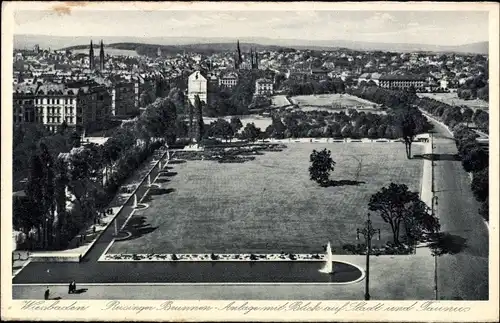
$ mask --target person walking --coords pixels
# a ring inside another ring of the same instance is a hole
[[[72,281],[69,285],[68,292],[68,294],[72,294],[73,290],[73,284]]]
[[[50,291],[48,287],[47,287],[46,291],[45,289],[44,298],[46,300],[48,300],[50,295]]]

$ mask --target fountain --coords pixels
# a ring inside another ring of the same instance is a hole
[[[320,271],[320,272],[329,274],[333,274],[334,273],[333,268],[332,251],[330,242],[328,242],[326,249],[326,261],[325,265]]]
[[[132,207],[135,208],[137,208],[138,203],[137,198],[137,194],[134,194],[133,203]]]

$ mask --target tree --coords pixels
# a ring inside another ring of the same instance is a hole
[[[405,149],[408,160],[409,159],[411,158],[411,146],[414,139],[417,133],[416,132],[416,126],[415,121],[411,113],[407,112],[402,115],[402,118],[400,126],[401,131],[405,146]]]
[[[488,166],[489,160],[488,155],[484,149],[477,144],[477,142],[472,142],[474,143],[468,145],[464,145],[461,150],[462,160],[462,164],[464,168],[467,172],[478,172],[484,169]]]
[[[327,186],[329,183],[329,175],[331,171],[334,171],[335,163],[331,156],[331,151],[326,149],[319,151],[313,150],[310,156],[311,167],[309,167],[310,179],[317,182],[322,186]]]
[[[483,202],[487,201],[489,196],[489,169],[487,166],[485,169],[475,172],[474,173],[473,179],[471,183],[471,189],[474,195],[478,201]]]
[[[201,142],[201,141],[203,137],[204,130],[203,111],[203,105],[198,95],[195,96],[194,108],[194,112],[195,120],[193,120],[195,127],[197,127],[198,131],[196,133],[196,142]]]
[[[485,202],[481,203],[481,205],[478,211],[479,211],[479,214],[487,221],[489,221],[489,197]]]
[[[400,227],[402,223],[405,224],[405,230],[407,234],[407,238],[413,242],[421,238],[422,232],[433,232],[438,229],[438,222],[433,215],[429,213],[427,208],[420,199],[418,193],[409,191],[408,187],[404,184],[399,184],[391,183],[388,187],[384,187],[379,191],[371,196],[369,203],[369,210],[378,212],[384,221],[390,225],[393,235],[393,241],[395,245],[400,245]]]
[[[414,200],[407,204],[404,216],[404,224],[406,236],[406,240],[411,246],[422,240],[427,235],[435,233],[439,231],[440,227],[439,221],[436,216],[430,215],[429,209],[423,201],[419,200]]]
[[[347,138],[352,136],[353,128],[350,124],[346,124],[343,128],[342,127],[341,134],[343,138]]]
[[[248,123],[245,127],[241,135],[241,138],[244,139],[254,142],[259,138],[261,131],[261,129],[256,127],[254,123]]]
[[[369,129],[367,135],[369,136],[367,137],[373,139],[377,138],[377,129],[374,127],[373,127]]]
[[[218,118],[211,126],[211,128],[213,136],[221,137],[225,139],[226,141],[231,138],[234,134],[233,129],[228,121],[224,120],[226,119]]]
[[[354,156],[351,156],[356,160],[357,164],[357,165],[355,173],[355,181],[358,181],[361,173],[363,160],[362,156],[358,157]]]
[[[230,118],[230,125],[232,129],[233,135],[237,134],[242,127],[243,129],[243,125],[241,121],[238,117],[234,116]]]
[[[273,116],[272,119],[272,123],[270,126],[272,130],[269,136],[278,139],[283,139],[285,136],[286,127],[283,123],[280,116]]]

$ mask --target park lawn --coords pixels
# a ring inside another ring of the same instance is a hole
[[[291,98],[293,102],[297,104],[302,107],[311,106],[315,106],[332,107],[332,104],[339,104],[346,108],[352,107],[373,108],[374,103],[370,101],[347,94],[322,94],[318,95],[307,95],[295,96]]]
[[[179,164],[171,164],[173,176],[160,177],[157,181],[166,192],[162,195],[153,195],[148,203],[150,208],[136,211],[130,223],[137,223],[139,217],[144,217],[146,228],[145,232],[125,241],[115,242],[107,253],[277,253],[281,252],[304,253],[322,252],[322,246],[331,241],[335,253],[341,253],[343,244],[356,243],[356,228],[361,228],[366,218],[370,196],[391,182],[407,184],[411,190],[419,192],[423,165],[421,159],[406,160],[403,144],[399,143],[331,143],[327,144],[301,143],[291,143],[281,152],[268,152],[247,163],[221,164],[211,161],[190,161]],[[333,180],[354,180],[357,163],[352,156],[363,157],[363,166],[359,179],[363,184],[323,188],[308,179],[309,156],[313,149],[329,148],[337,164],[331,176]],[[382,241],[374,241],[375,246],[391,239],[390,227],[375,213],[372,217],[374,226],[382,231]],[[421,154],[422,147],[414,144],[413,154]]]

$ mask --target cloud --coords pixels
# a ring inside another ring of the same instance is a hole
[[[417,22],[410,22],[406,25],[409,27],[416,27],[421,25]]]

